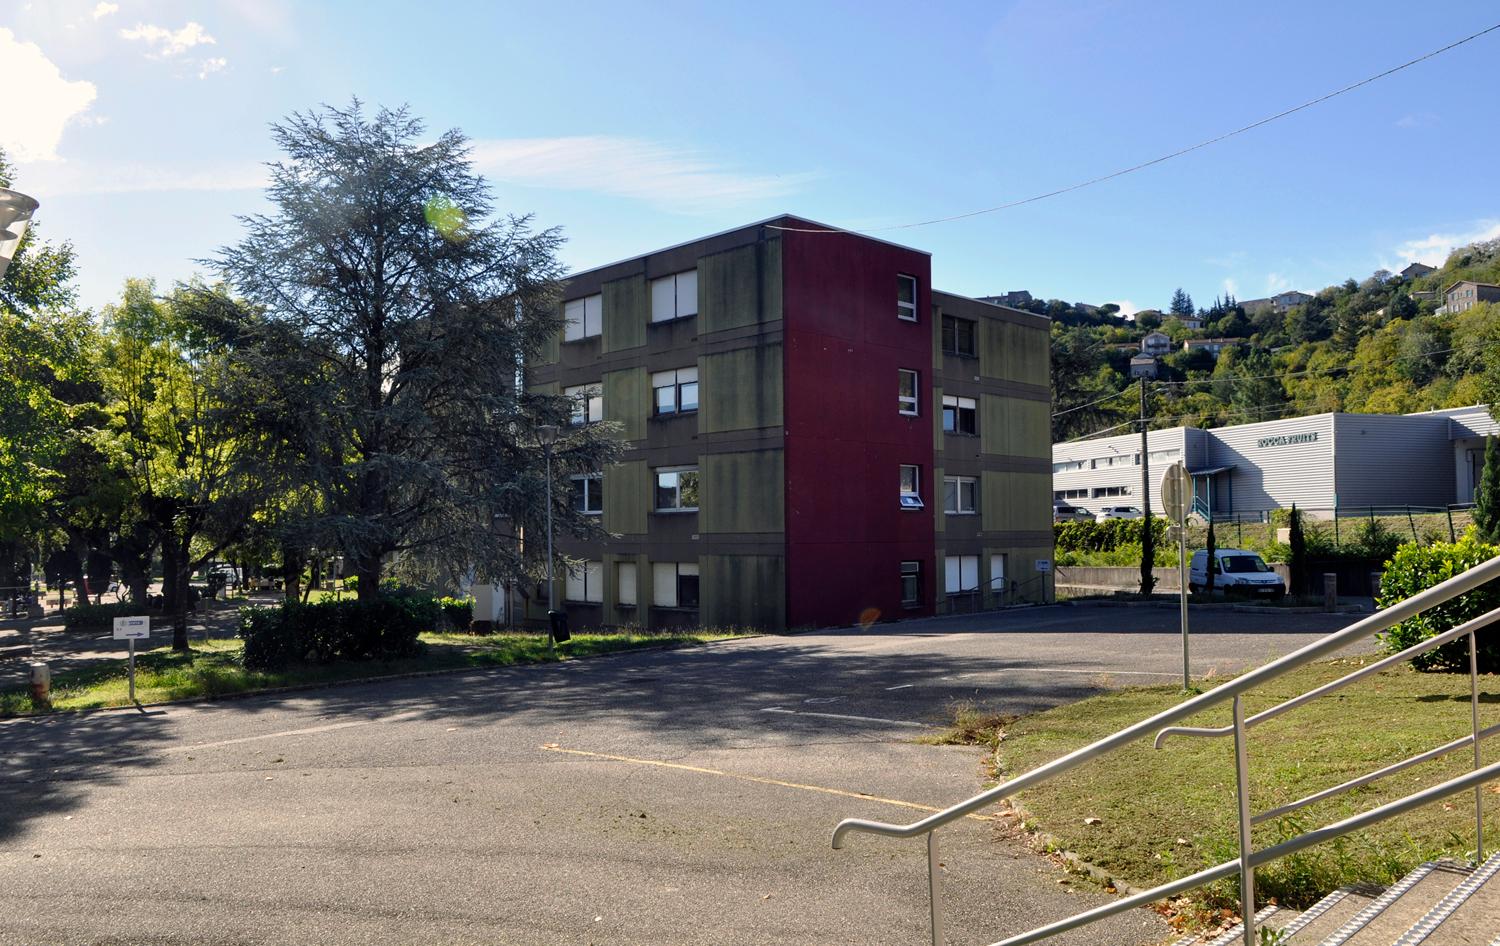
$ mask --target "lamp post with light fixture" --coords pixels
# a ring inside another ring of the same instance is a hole
[[[537,428],[537,439],[544,453],[546,465],[546,519],[547,541],[547,573],[548,603],[547,628],[549,655],[555,655],[554,623],[556,612],[556,595],[554,569],[553,530],[552,470],[551,466],[552,452],[559,434],[559,427],[555,425],[544,425]]]
[[[0,277],[5,273],[39,204],[33,197],[11,190],[0,187]]]

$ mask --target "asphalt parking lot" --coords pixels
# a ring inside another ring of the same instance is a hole
[[[920,943],[926,938],[926,876],[921,842],[857,837],[842,852],[829,850],[831,827],[844,816],[909,821],[975,793],[983,778],[978,750],[913,742],[959,698],[1022,714],[1124,683],[1173,682],[1181,672],[1175,611],[1082,607],[1057,607],[728,642],[687,650],[642,652],[555,665],[460,673],[134,712],[109,712],[0,723],[0,943]],[[970,820],[944,835],[953,942],[988,942],[1106,899],[1101,891],[1061,883],[1052,864]],[[1222,675],[1286,652],[1352,620],[1348,615],[1210,613],[1193,637],[1195,675]],[[1155,942],[1165,934],[1158,918],[1142,911],[1057,941],[1080,944]]]

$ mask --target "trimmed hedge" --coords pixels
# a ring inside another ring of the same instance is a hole
[[[330,662],[336,660],[395,659],[416,656],[422,649],[418,634],[438,628],[443,617],[438,603],[430,597],[392,596],[365,602],[354,600],[331,600],[311,604],[287,603],[275,608],[242,608],[239,635],[244,641],[244,666],[258,670],[279,669],[297,661]]]
[[[63,615],[64,628],[68,631],[93,630],[107,630],[112,628],[114,617],[136,616],[148,611],[145,607],[129,602],[117,602],[119,603],[75,605],[64,610]]]
[[[473,621],[473,599],[467,598],[441,597],[437,602],[441,609],[444,616],[451,628],[457,631],[470,631]]]
[[[1472,526],[1456,543],[1412,544],[1401,546],[1390,560],[1383,575],[1377,605],[1382,608],[1393,605],[1500,554],[1500,547],[1482,541]],[[1387,651],[1394,653],[1414,645],[1500,606],[1500,587],[1495,583],[1489,583],[1396,625],[1382,635]],[[1468,643],[1465,637],[1413,658],[1412,663],[1418,670],[1463,673],[1468,672]],[[1500,634],[1493,625],[1479,631],[1476,638],[1479,673],[1500,673]]]
[[[1102,522],[1082,521],[1071,521],[1054,524],[1056,550],[1062,552],[1111,552],[1123,546],[1133,545],[1137,548],[1136,559],[1138,563],[1141,534],[1141,523],[1139,519],[1113,519]],[[1160,546],[1165,542],[1167,523],[1165,518],[1152,516],[1152,527],[1154,544]]]

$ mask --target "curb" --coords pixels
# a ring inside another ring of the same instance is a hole
[[[1059,858],[1072,870],[1086,875],[1095,881],[1107,887],[1112,887],[1122,896],[1134,896],[1150,888],[1140,888],[1120,879],[1107,870],[1062,847],[1060,841],[1054,836],[1046,832],[1025,827],[1026,822],[1032,819],[1032,815],[1013,797],[1005,799],[1005,804],[1017,815],[1018,825],[1023,834],[1041,844],[1044,849],[1041,853]]]

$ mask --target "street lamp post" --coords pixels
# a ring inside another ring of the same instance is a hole
[[[33,198],[21,193],[0,187],[0,277],[4,274],[16,251],[34,212],[38,206],[38,202]]]
[[[546,464],[546,509],[548,605],[547,628],[549,655],[555,655],[555,640],[553,627],[556,611],[556,595],[554,569],[552,487],[551,457],[553,448],[559,435],[559,427],[555,425],[545,425],[539,427],[537,432],[538,440],[543,450]]]

